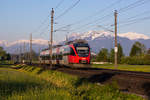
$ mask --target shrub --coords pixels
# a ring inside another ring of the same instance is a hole
[[[137,65],[150,65],[150,55],[141,55],[143,56],[138,56],[128,57],[124,57],[121,59],[121,63],[124,64]]]

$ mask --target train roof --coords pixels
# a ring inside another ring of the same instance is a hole
[[[81,39],[77,39],[75,40],[66,42],[64,45],[54,45],[53,48],[57,48],[63,46],[71,44],[80,43],[89,43],[85,40]],[[43,49],[42,51],[49,50],[49,48],[45,48],[47,49]]]

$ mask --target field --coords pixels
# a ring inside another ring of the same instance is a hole
[[[123,65],[119,64],[117,68],[118,70],[122,70],[133,71],[137,71],[146,72],[150,72],[150,65]],[[92,67],[97,68],[101,68],[112,69],[116,69],[114,66],[114,64],[93,64]]]
[[[142,98],[133,94],[125,94],[120,92],[117,87],[117,85],[114,81],[112,84],[102,85],[101,85],[90,83],[85,79],[82,79],[75,76],[73,76],[59,72],[55,71],[45,70],[40,68],[28,66],[14,66],[8,65],[6,66],[0,66],[0,100],[143,100]]]

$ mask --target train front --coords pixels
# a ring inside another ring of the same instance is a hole
[[[88,44],[89,43],[74,43],[72,46],[72,52],[74,56],[72,56],[71,55],[70,60],[72,63],[81,64],[90,64],[90,48]]]

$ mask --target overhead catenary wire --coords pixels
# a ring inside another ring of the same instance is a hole
[[[119,11],[127,10],[127,7],[128,9],[132,7],[132,8],[135,7],[136,7],[145,3],[147,2],[145,1],[150,1],[150,0],[139,0],[135,2],[131,4],[130,4],[127,6],[119,9]],[[88,25],[92,23],[96,22],[102,19],[103,19],[103,17],[101,18],[100,18],[89,23],[83,25]],[[107,16],[104,16],[104,18],[105,17]],[[106,15],[108,16],[110,15]],[[142,2],[143,1],[145,2]],[[137,6],[137,4],[138,4],[138,5]]]
[[[111,8],[116,5],[123,0],[117,0],[117,1],[112,3],[104,8],[99,10],[96,12],[92,14],[91,14],[85,18],[82,19],[71,24],[78,24],[84,21],[88,21],[86,20],[92,17],[94,17],[103,13],[109,9],[110,8]]]
[[[149,11],[145,11],[141,13],[139,13],[131,17],[129,17],[125,20],[128,20],[142,16],[150,13],[150,9]]]
[[[81,0],[77,0],[75,3],[68,8],[62,13],[60,15],[56,16],[55,20],[61,18],[63,16],[75,7]]]
[[[128,9],[132,9],[141,5],[146,4],[144,3],[148,2],[148,0],[137,0],[137,1],[128,5],[124,7],[119,9],[120,14],[121,13],[130,10]],[[72,29],[75,30],[79,30],[89,26],[92,27],[92,26],[96,26],[96,24],[101,23],[99,21],[103,22],[103,20],[105,16],[99,18],[84,24],[79,26],[77,26],[77,28]],[[70,7],[63,12],[63,13],[56,17],[56,19],[58,19],[62,17],[77,5],[80,1],[81,0],[78,0],[78,1],[73,4],[75,5],[70,6]],[[58,31],[61,30],[59,31],[63,30],[63,29],[68,27],[69,26],[73,26],[76,24],[72,23],[67,25],[66,25],[59,28],[54,31]],[[61,0],[56,6],[55,8],[59,8],[59,7],[64,1],[65,0]],[[44,25],[40,25],[35,32],[38,32],[41,28],[41,26],[44,27],[42,26]],[[43,34],[45,32],[39,32]],[[69,9],[71,6],[73,8]],[[113,14],[109,16],[110,18]],[[42,24],[45,22],[43,20]],[[77,24],[80,24],[76,22],[74,22]],[[115,2],[120,1],[118,0]],[[111,5],[110,9],[112,7]],[[108,19],[107,15],[106,16]],[[104,8],[103,10],[105,10]],[[107,8],[106,10],[108,10]],[[98,13],[97,11],[96,13]],[[129,18],[130,20],[130,17]],[[81,23],[81,20],[80,21]]]
[[[130,10],[134,8],[142,5],[146,3],[146,2],[150,2],[150,0],[137,0],[137,1],[130,4],[122,8],[118,9],[118,13],[120,13]]]
[[[44,25],[47,21],[48,23],[48,18],[50,17],[50,13],[46,18],[46,19],[43,20],[37,28],[33,31],[30,33],[35,33],[39,31]]]
[[[98,21],[100,21],[108,17],[113,16],[113,13],[110,13],[97,19],[89,22],[81,25],[77,27],[72,29],[73,30],[79,30],[85,27],[87,27],[91,25],[92,26],[96,26],[91,24],[95,23],[94,24],[98,23]],[[69,25],[69,24],[65,26],[57,29],[55,30],[60,30],[67,27],[68,26],[71,26],[71,24]]]
[[[149,2],[150,0],[139,0],[135,2],[131,4],[130,4],[127,6],[119,9],[119,11],[124,11],[128,9],[127,8],[129,9],[130,7],[130,9],[141,5],[147,3],[145,2]],[[92,24],[90,23],[86,24],[84,25],[87,25]],[[94,21],[92,22],[96,22],[100,19]],[[119,12],[121,13],[123,12]],[[142,3],[142,1],[143,1],[143,2]]]
[[[139,13],[137,14],[132,16],[120,21],[119,24],[120,22],[120,24],[129,22],[129,21],[137,19],[141,16],[146,16],[144,15],[149,14],[150,11],[145,11],[141,13]],[[113,24],[108,27],[110,27],[114,26],[114,24]]]
[[[50,12],[47,17],[43,20],[35,30],[30,33],[35,33],[39,31],[44,25],[47,21],[48,22],[50,16]],[[62,0],[59,2],[58,3],[55,7],[55,9],[58,9],[60,5],[65,1],[63,0]],[[47,25],[47,27],[48,27],[48,26]]]
[[[139,0],[135,2],[130,4],[129,5],[119,9],[119,10],[121,14],[124,10],[124,12],[128,10],[129,9],[131,9],[139,6],[145,4],[145,3],[150,1],[150,0]],[[75,29],[79,29],[82,28],[87,25],[91,25],[89,24],[99,21],[97,20],[94,21],[90,23],[85,24]]]
[[[50,12],[47,17],[46,16],[46,20],[45,18],[36,29],[32,32],[30,33],[35,33],[39,31],[41,28],[42,27],[43,27],[46,22],[48,22],[50,16]],[[55,9],[59,8],[59,7],[64,1],[65,0],[61,0],[55,7]]]
[[[62,0],[56,5],[55,10],[59,8],[60,6],[64,1],[65,0]]]
[[[119,26],[123,26],[121,27],[126,26],[136,23],[146,20],[150,20],[150,16],[146,16],[148,17],[145,17],[137,19],[131,20],[125,23],[121,23],[123,24],[119,23]]]
[[[77,27],[78,28],[73,29],[76,30],[77,29],[78,30],[86,26],[88,26],[92,24],[94,23],[95,24],[99,22],[97,21],[102,21],[104,19],[108,17],[113,16],[113,13],[109,13],[111,14],[106,15],[95,20],[90,22]],[[92,25],[92,26],[93,26],[94,25]]]
[[[65,28],[68,26],[72,26],[80,23],[84,21],[88,21],[86,20],[92,17],[94,17],[103,13],[107,10],[111,8],[121,2],[123,0],[118,0],[114,2],[107,6],[102,9],[98,10],[97,12],[93,13],[86,17],[82,19],[77,21],[63,26],[57,29],[57,30]],[[100,19],[100,18],[99,17],[99,19]],[[96,19],[96,21],[97,21],[97,20]],[[91,22],[90,21],[90,23],[91,23]],[[87,24],[88,24],[88,23],[87,22]],[[85,23],[85,25],[86,25],[86,24]]]

